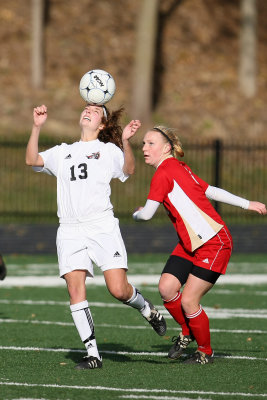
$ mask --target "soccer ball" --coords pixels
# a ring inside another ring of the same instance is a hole
[[[103,70],[97,69],[88,72],[82,77],[80,83],[79,88],[81,97],[88,103],[92,104],[101,105],[105,104],[112,98],[115,93],[116,87],[115,82],[112,76],[107,72]]]

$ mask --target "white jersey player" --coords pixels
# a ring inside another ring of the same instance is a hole
[[[144,317],[159,335],[164,335],[166,330],[165,320],[150,302],[144,298],[140,292],[128,282],[126,273],[127,269],[127,255],[120,231],[118,221],[113,214],[113,209],[110,199],[111,190],[110,185],[111,179],[118,178],[123,182],[134,172],[135,162],[129,140],[137,131],[141,125],[139,120],[133,120],[122,130],[118,123],[122,109],[111,114],[105,106],[87,105],[80,115],[81,139],[70,145],[63,143],[39,154],[38,143],[40,130],[47,118],[47,106],[34,107],[32,132],[28,144],[26,152],[26,164],[32,166],[38,171],[47,173],[57,178],[57,195],[58,215],[60,224],[57,235],[57,247],[60,275],[66,281],[70,299],[70,307],[73,319],[81,339],[85,345],[88,354],[75,368],[80,369],[102,368],[102,359],[99,354],[95,338],[94,325],[86,297],[86,277],[93,277],[93,262],[102,270],[108,290],[114,297],[128,305],[139,310]]]

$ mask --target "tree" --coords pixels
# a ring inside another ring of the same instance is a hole
[[[239,83],[241,92],[247,97],[253,97],[256,93],[256,85],[257,63],[256,57],[257,37],[257,7],[256,0],[241,0],[241,20],[240,43],[240,55],[239,78]]]
[[[44,67],[43,69],[44,57],[43,32],[44,22],[45,0],[32,0],[32,77],[31,81],[34,88],[39,88],[43,86],[44,74]]]
[[[158,16],[159,0],[142,0],[137,29],[137,44],[134,69],[132,102],[131,113],[132,117],[142,120],[143,124],[148,124],[151,122],[152,102],[152,91],[155,56],[156,47],[157,29]]]

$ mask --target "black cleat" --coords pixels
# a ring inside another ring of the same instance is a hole
[[[6,267],[1,254],[0,255],[0,280],[4,280],[6,276],[7,272]]]
[[[168,354],[168,358],[173,359],[177,359],[181,356],[184,351],[189,345],[191,342],[195,340],[193,336],[189,335],[183,335],[181,332],[178,337],[176,336],[175,335],[172,339],[172,342],[174,342],[173,346],[170,349]]]
[[[144,317],[149,323],[158,335],[163,336],[165,335],[166,331],[166,323],[164,318],[158,311],[154,306],[149,300],[145,299],[145,301],[149,304],[151,311],[151,313],[149,317]]]
[[[76,369],[91,369],[102,368],[102,360],[100,360],[96,357],[90,356],[86,355],[88,356],[83,357],[83,361],[76,365],[75,368]]]
[[[203,365],[209,363],[213,363],[214,361],[214,353],[210,354],[212,355],[207,355],[207,354],[198,350],[194,353],[194,354],[185,360],[184,363],[189,364],[199,364]]]

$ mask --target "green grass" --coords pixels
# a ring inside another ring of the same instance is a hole
[[[267,351],[266,344],[266,288],[263,284],[255,285],[217,285],[203,298],[202,305],[211,316],[215,313],[216,317],[210,317],[212,344],[216,356],[214,364],[203,366],[184,365],[182,361],[171,361],[165,358],[171,344],[171,337],[179,332],[174,321],[165,314],[168,327],[166,336],[158,337],[145,322],[137,311],[127,307],[112,298],[105,287],[88,284],[88,297],[95,325],[98,346],[103,358],[103,369],[91,371],[78,371],[73,368],[84,354],[84,348],[74,327],[69,310],[67,293],[64,287],[53,288],[33,287],[6,287],[0,283],[0,322],[1,342],[0,347],[1,357],[0,400],[22,399],[107,400],[131,398],[140,399],[215,399],[236,400],[266,398],[267,387],[266,380]],[[6,256],[9,276],[57,274],[56,258],[52,256]],[[267,255],[239,255],[232,258],[228,273],[248,274],[251,269],[254,274],[267,274]],[[142,272],[141,263],[148,265],[150,273],[159,274],[167,255],[129,255],[130,272],[128,276]],[[163,310],[156,286],[150,285],[140,287],[142,293]],[[195,343],[189,347],[188,353],[195,351]],[[225,318],[217,318],[226,312]],[[260,319],[258,314],[260,309],[262,313]],[[252,315],[247,319],[248,312]]]

